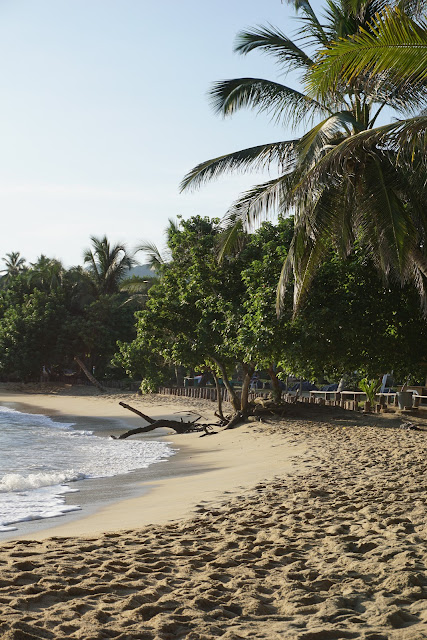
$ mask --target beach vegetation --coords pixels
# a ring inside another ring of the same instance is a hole
[[[42,371],[48,371],[51,381],[76,371],[75,358],[79,358],[90,372],[95,370],[98,377],[125,377],[123,369],[113,368],[111,361],[118,340],[132,340],[135,334],[135,311],[142,308],[153,280],[135,283],[134,279],[126,286],[123,278],[131,261],[122,250],[111,246],[104,237],[94,247],[92,269],[88,270],[80,266],[66,269],[59,260],[42,255],[33,263],[27,266],[19,262],[20,253],[8,254],[9,259],[7,286],[0,291],[0,377],[4,380],[38,381]]]
[[[295,226],[291,246],[284,261],[277,291],[278,309],[283,310],[286,290],[293,285],[295,310],[299,310],[313,280],[332,246],[341,257],[346,258],[360,245],[385,280],[393,277],[402,284],[412,282],[418,289],[425,307],[425,281],[427,266],[423,250],[427,227],[424,203],[426,199],[427,169],[425,163],[426,117],[417,115],[425,108],[427,97],[427,80],[414,53],[418,42],[407,53],[401,81],[387,69],[387,53],[383,51],[383,65],[364,58],[345,68],[345,54],[330,61],[336,46],[344,48],[368,39],[372,50],[386,28],[377,21],[393,18],[384,3],[372,0],[351,2],[329,1],[323,17],[319,19],[308,1],[295,3],[300,16],[300,27],[295,40],[273,27],[259,27],[241,32],[237,37],[235,51],[243,55],[257,51],[272,56],[283,73],[299,71],[303,90],[277,82],[258,78],[241,78],[216,82],[210,94],[215,111],[227,118],[245,107],[270,117],[275,123],[295,129],[295,137],[226,154],[200,163],[185,176],[181,189],[195,188],[228,172],[277,168],[277,175],[242,194],[229,209],[225,220],[232,238],[237,228],[249,230],[266,215],[295,213]],[[425,39],[425,23],[417,18],[418,3],[399,4],[402,20],[394,15],[396,26],[407,25],[406,33]],[[389,125],[380,124],[383,118],[391,119],[393,112],[400,120]],[[331,65],[336,75],[331,82]]]
[[[252,243],[249,237],[242,244],[242,250],[229,255],[220,266],[217,261],[217,245],[222,233],[220,221],[199,217],[194,217],[186,221],[182,220],[168,230],[168,247],[171,259],[159,266],[160,281],[150,289],[145,309],[137,314],[137,338],[130,344],[121,343],[117,358],[131,375],[143,377],[145,387],[150,388],[162,373],[162,362],[170,367],[177,365],[200,371],[210,370],[216,379],[220,378],[227,389],[235,412],[246,412],[248,408],[248,395],[250,383],[257,362],[267,362],[269,366],[273,364],[275,332],[273,328],[263,330],[271,319],[278,325],[272,302],[263,296],[270,310],[263,309],[260,300],[266,283],[261,274],[269,272],[269,259],[265,253],[265,242],[259,239]],[[284,229],[272,226],[263,230],[266,239],[270,234],[272,253],[276,252],[286,234],[291,223],[287,221]],[[236,390],[230,378],[237,367],[241,374],[241,391]],[[258,303],[247,284],[259,288]],[[251,326],[246,326],[246,321],[257,313]],[[244,270],[254,268],[253,277]],[[261,262],[257,266],[255,258]]]
[[[393,370],[398,377],[422,378],[426,370],[427,330],[415,289],[408,284],[404,287],[397,283],[384,283],[362,246],[344,260],[332,246],[314,278],[310,292],[302,304],[299,314],[294,317],[292,295],[288,290],[284,311],[278,319],[275,309],[274,293],[282,262],[290,248],[294,231],[292,218],[279,218],[276,224],[265,222],[252,234],[241,233],[239,247],[235,246],[219,265],[216,259],[218,243],[222,233],[221,221],[194,217],[180,223],[170,234],[169,243],[170,259],[161,265],[159,279],[149,291],[145,308],[137,314],[137,335],[131,342],[121,341],[113,362],[122,367],[134,378],[143,380],[141,391],[150,392],[162,385],[182,385],[182,381],[174,380],[174,366],[201,372],[209,371],[227,387],[236,415],[251,411],[248,395],[253,372],[262,369],[270,375],[272,395],[279,400],[283,386],[279,380],[289,374],[312,380],[339,380],[347,371],[358,371],[358,378],[378,379],[385,371]],[[238,385],[230,378],[238,371]]]
[[[83,258],[95,290],[99,295],[118,293],[120,286],[128,271],[131,267],[135,266],[136,262],[133,256],[124,244],[118,244],[112,245],[106,236],[100,238],[91,236],[92,248],[85,250]]]
[[[376,396],[381,387],[381,379],[373,379],[369,380],[366,376],[359,381],[359,386],[361,390],[365,393],[368,401],[371,407],[375,406],[374,405]]]
[[[180,223],[169,239],[170,259],[162,265],[158,283],[149,290],[146,307],[137,314],[137,336],[131,343],[121,342],[113,362],[123,367],[134,378],[143,380],[142,391],[154,391],[158,386],[172,384],[174,366],[179,366],[198,371],[210,371],[226,385],[236,414],[250,411],[248,393],[253,372],[262,368],[270,375],[272,395],[278,399],[281,394],[280,378],[290,373],[308,379],[339,380],[346,371],[359,371],[359,377],[377,378],[385,371],[394,370],[396,375],[420,377],[427,366],[421,354],[427,353],[427,330],[416,292],[411,285],[385,284],[361,247],[347,259],[343,259],[331,248],[313,281],[309,296],[305,299],[297,316],[293,316],[291,291],[287,293],[285,312],[278,318],[275,309],[274,292],[282,263],[292,243],[293,218],[280,218],[276,225],[265,221],[257,231],[240,237],[240,248],[231,251],[219,265],[216,259],[217,246],[222,234],[221,221],[195,217]],[[231,378],[235,371],[239,371],[240,383],[238,390]]]

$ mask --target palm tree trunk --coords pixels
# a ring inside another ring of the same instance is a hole
[[[77,363],[83,372],[92,384],[94,384],[101,392],[105,392],[106,390],[96,379],[89,371],[82,361],[76,356],[75,355],[74,359]]]

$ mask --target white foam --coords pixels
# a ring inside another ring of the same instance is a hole
[[[89,478],[100,478],[126,474],[159,462],[175,453],[165,442],[136,440],[120,440],[95,436],[92,431],[72,429],[72,424],[53,421],[48,416],[23,413],[4,407],[0,407],[0,531],[10,530],[11,524],[27,520],[54,517],[79,508],[65,505],[64,494],[72,489],[67,485]]]
[[[7,474],[2,477],[0,481],[0,492],[21,491],[27,489],[34,489],[47,486],[52,486],[84,479],[86,476],[71,469],[71,471],[31,474],[25,476],[18,474]]]
[[[26,492],[17,492],[0,495],[0,532],[5,532],[18,529],[9,525],[18,523],[60,516],[72,511],[80,510],[82,508],[78,505],[66,506],[64,500],[64,494],[68,492],[67,486],[59,486],[57,487],[46,487]]]

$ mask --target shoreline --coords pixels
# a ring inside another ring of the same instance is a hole
[[[155,523],[157,517],[150,509],[152,523],[107,531],[105,512],[97,525],[105,530],[94,531],[92,518],[79,520],[80,535],[68,535],[59,528],[45,530],[40,539],[16,538],[1,544],[0,581],[0,636],[6,640],[72,640],[112,638],[116,640],[209,640],[217,636],[225,640],[427,640],[427,542],[425,451],[427,419],[420,414],[414,419],[423,429],[417,432],[400,429],[401,415],[376,416],[303,404],[285,406],[285,417],[246,425],[208,438],[189,433],[187,459],[203,463],[201,475],[166,479],[146,495],[156,500],[163,494],[168,503],[159,509],[169,515],[172,502],[184,499],[184,507],[176,519]],[[185,408],[183,402],[164,402],[159,396],[136,401],[150,416],[156,408],[169,413]],[[131,512],[140,524],[140,504],[146,504],[144,496],[108,507],[116,520]],[[113,419],[111,403],[94,397],[90,403]],[[290,473],[283,463],[292,451],[294,467]],[[210,411],[208,403],[190,403],[202,411]],[[183,498],[182,483],[187,484],[188,498]],[[81,524],[92,522],[85,535]]]
[[[52,518],[16,523],[17,530],[0,534],[0,543],[15,539],[41,540],[53,536],[99,535],[104,532],[141,527],[150,524],[161,524],[193,516],[198,505],[220,503],[227,496],[247,490],[261,480],[267,481],[280,471],[292,471],[290,456],[304,454],[305,447],[294,446],[278,461],[271,448],[284,444],[272,435],[266,439],[257,426],[246,424],[238,430],[220,432],[213,437],[200,437],[199,433],[175,434],[166,430],[132,437],[140,439],[162,439],[178,452],[168,459],[131,473],[110,478],[87,479],[77,483],[79,491],[65,494],[65,505],[81,505],[81,509]],[[183,416],[195,404],[186,399],[180,404],[175,400],[162,402],[162,396],[154,398],[154,404],[134,394],[72,395],[12,392],[0,389],[0,403],[28,413],[42,413],[58,420],[74,422],[76,428],[91,428],[96,424],[98,434],[118,433],[141,425],[141,419],[117,405],[123,398],[149,415],[173,418],[178,405],[184,408],[177,414]],[[203,404],[202,413],[210,421],[214,420],[213,412],[216,405]],[[270,456],[271,464],[266,466],[266,459]]]

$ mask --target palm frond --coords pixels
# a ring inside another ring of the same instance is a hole
[[[223,262],[224,258],[235,253],[240,249],[240,240],[243,233],[243,225],[242,220],[236,219],[226,226],[220,235],[217,247],[217,258],[219,263]]]
[[[333,114],[319,123],[304,135],[300,140],[297,146],[299,154],[299,160],[309,156],[310,159],[317,160],[323,155],[325,148],[335,143],[338,135],[341,139],[344,134],[348,134],[349,129],[359,130],[360,126],[354,116],[349,112],[344,111],[342,112]]]
[[[210,92],[211,103],[215,111],[224,116],[230,116],[240,109],[245,108],[255,109],[260,113],[266,113],[277,123],[285,124],[289,122],[296,124],[300,124],[302,120],[308,117],[312,117],[316,114],[324,114],[330,112],[329,108],[315,100],[296,90],[276,82],[268,80],[255,78],[241,78],[237,79],[220,81],[215,83]]]
[[[427,78],[427,23],[422,21],[418,24],[398,8],[393,9],[387,8],[371,23],[369,32],[362,28],[358,34],[350,38],[340,40],[321,52],[317,63],[307,75],[307,82],[310,94],[317,96],[326,94],[341,81],[350,81],[360,74],[385,74],[390,78],[403,83],[409,81],[413,84],[424,82]]]
[[[414,242],[414,229],[403,203],[394,190],[390,183],[394,176],[394,172],[387,177],[386,171],[387,165],[381,161],[376,153],[370,151],[369,156],[370,161],[365,176],[367,184],[365,200],[367,212],[369,211],[370,218],[375,220],[376,232],[375,242],[379,237],[390,247],[388,251],[397,273],[403,274],[409,251]]]
[[[276,142],[249,148],[209,160],[198,165],[185,176],[180,186],[180,190],[183,191],[189,188],[196,188],[209,181],[215,179],[224,173],[231,172],[244,172],[249,169],[254,170],[266,169],[273,163],[278,166],[279,170],[286,171],[292,168],[296,158],[295,149],[297,140],[289,140],[291,141]]]
[[[279,30],[270,25],[267,27],[259,27],[249,31],[242,31],[237,36],[234,51],[243,55],[247,54],[258,49],[269,55],[273,55],[282,66],[286,65],[287,69],[308,69],[315,63],[306,53],[284,34]]]
[[[291,172],[285,174],[264,183],[258,184],[242,194],[237,201],[235,201],[228,211],[224,218],[225,227],[233,226],[236,221],[240,221],[245,231],[250,231],[260,220],[274,214],[278,214],[285,215],[293,205],[294,201],[292,191],[293,187],[298,181],[299,173]]]
[[[416,116],[418,117],[398,121],[372,129],[366,130],[349,137],[329,148],[323,156],[305,174],[298,188],[302,193],[315,187],[315,185],[328,182],[341,181],[343,175],[351,175],[354,171],[355,166],[360,162],[360,156],[370,149],[383,147],[395,151],[397,161],[400,157],[404,157],[411,161],[415,156],[415,152],[423,152],[425,161],[425,151],[427,147],[427,116]]]
[[[301,11],[304,16],[303,20],[305,24],[302,29],[299,29],[299,33],[310,36],[317,44],[321,43],[326,45],[328,38],[323,27],[317,17],[309,1],[307,0],[286,0],[287,4],[293,6],[297,12]]]
[[[143,252],[146,256],[148,263],[152,269],[158,269],[162,265],[166,264],[166,261],[158,248],[153,242],[145,241],[136,248],[135,252]]]
[[[412,279],[419,294],[422,308],[424,315],[427,315],[427,260],[423,253],[416,247],[411,254],[413,274],[412,275]]]
[[[294,235],[288,255],[283,265],[277,289],[276,302],[276,310],[279,316],[282,310],[284,297],[288,287],[292,273],[294,276],[294,316],[299,310],[317,270],[329,248],[328,238],[327,233],[320,234],[314,239],[309,236],[303,225],[298,225],[294,231]]]

